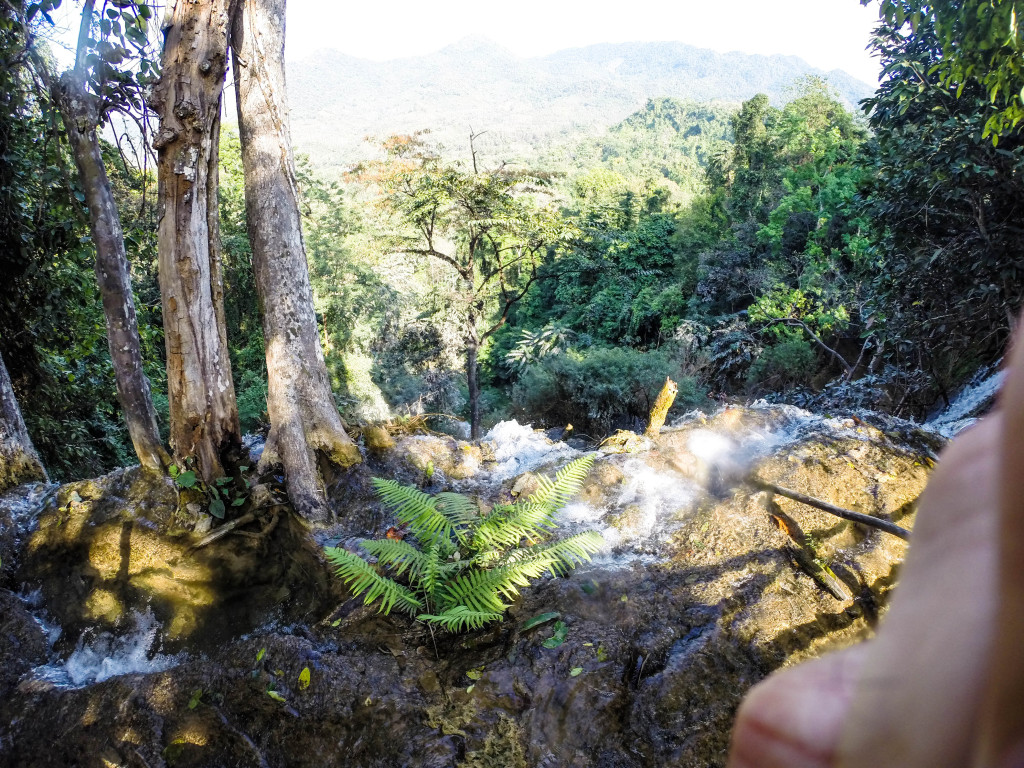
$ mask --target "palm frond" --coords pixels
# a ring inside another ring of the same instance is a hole
[[[325,552],[328,559],[335,567],[337,575],[352,591],[354,597],[365,593],[364,603],[369,604],[381,598],[380,612],[387,614],[395,607],[411,615],[415,615],[423,608],[423,604],[412,591],[389,578],[382,576],[368,563],[357,555],[339,548],[327,548]]]
[[[494,621],[500,621],[503,613],[474,611],[462,605],[458,605],[438,614],[422,614],[416,617],[420,620],[439,625],[450,632],[458,632],[480,628]]]

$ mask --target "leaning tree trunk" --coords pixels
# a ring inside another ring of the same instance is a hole
[[[0,355],[0,491],[19,484],[31,481],[49,481],[46,472],[29,436],[18,405],[10,378],[2,357]]]
[[[299,211],[299,198],[289,134],[284,71],[285,0],[242,0],[232,22],[233,66],[245,186],[247,225],[253,252],[253,268],[262,311],[269,385],[268,406],[271,428],[260,467],[282,463],[293,507],[307,518],[324,521],[329,513],[317,463],[320,457],[344,468],[360,461],[359,451],[344,430],[331,390],[317,328]]]
[[[161,121],[154,145],[158,153],[159,224],[158,228],[159,268],[167,362],[171,447],[179,460],[195,457],[200,474],[208,483],[225,474],[224,466],[240,443],[238,411],[231,372],[224,317],[222,265],[220,255],[217,190],[221,99],[227,62],[227,39],[232,0],[176,0],[168,5],[165,16],[162,73],[150,100]]]
[[[96,130],[99,120],[95,97],[87,94],[78,75],[70,71],[51,89],[62,114],[90,217],[91,233],[96,252],[95,272],[100,289],[106,321],[108,344],[115,375],[118,397],[135,451],[142,466],[161,472],[171,460],[161,443],[148,379],[144,373],[140,339],[120,218],[101,155]]]

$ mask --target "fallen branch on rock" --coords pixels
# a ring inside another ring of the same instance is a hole
[[[909,540],[909,531],[889,521],[843,508],[793,490],[782,487],[755,477],[750,477],[747,482],[754,487],[779,495],[847,520],[879,529],[905,540]]]
[[[234,520],[218,527],[202,539],[191,548],[192,552],[208,545],[221,538],[236,528],[254,521],[256,518],[254,512],[249,512]]]

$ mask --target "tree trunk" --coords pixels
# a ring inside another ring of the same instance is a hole
[[[0,491],[19,484],[31,481],[41,481],[48,482],[48,477],[28,434],[13,389],[12,383],[2,357],[0,355]]]
[[[220,255],[217,190],[221,99],[227,62],[227,36],[232,0],[175,0],[165,10],[162,74],[150,102],[162,120],[153,146],[158,151],[159,209],[159,270],[167,360],[171,445],[178,460],[194,457],[197,470],[207,483],[225,474],[224,466],[240,443],[240,430],[224,321],[222,265]]]
[[[317,464],[321,457],[343,468],[361,461],[360,452],[345,432],[332,394],[317,327],[299,210],[299,196],[288,127],[284,65],[285,0],[241,0],[232,20],[232,53],[245,185],[247,225],[253,252],[253,268],[262,311],[269,385],[268,406],[271,428],[260,467],[280,462],[286,474],[289,498],[297,511],[311,520],[326,521],[329,512]]]
[[[467,338],[466,365],[467,383],[470,405],[471,440],[479,440],[481,436],[480,411],[480,398],[478,352],[479,344],[474,332]]]
[[[162,472],[171,459],[161,443],[148,380],[144,372],[136,314],[120,219],[101,154],[96,132],[100,119],[93,96],[87,94],[77,74],[69,72],[51,90],[61,111],[90,216],[91,233],[96,251],[95,273],[99,285],[106,321],[108,344],[115,375],[118,397],[135,451],[143,467]]]

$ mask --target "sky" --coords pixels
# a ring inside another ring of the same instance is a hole
[[[677,41],[722,52],[794,55],[823,70],[841,69],[870,84],[877,81],[879,65],[865,50],[878,15],[877,2],[865,7],[857,0],[635,0],[612,2],[605,0],[433,0],[347,0],[288,0],[286,51],[288,59],[300,60],[317,49],[332,49],[361,58],[383,60],[430,53],[470,35],[484,36],[523,57],[541,56],[558,50],[604,42]]]

